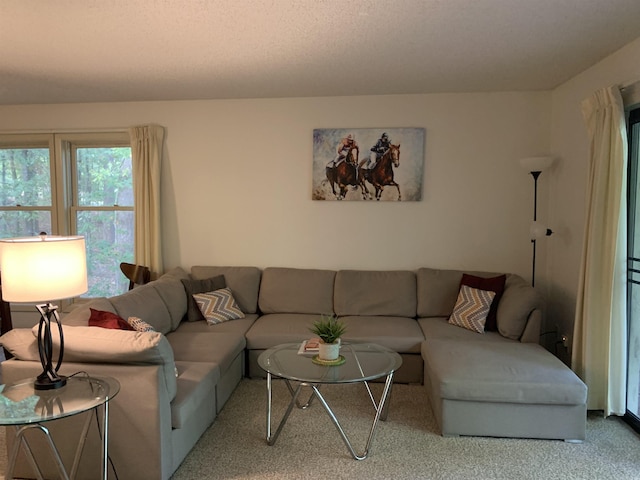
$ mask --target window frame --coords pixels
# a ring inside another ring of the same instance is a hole
[[[50,174],[49,179],[51,187],[51,203],[48,207],[42,206],[25,206],[21,205],[7,206],[0,206],[0,212],[5,211],[11,212],[22,211],[48,211],[50,214],[52,233],[60,231],[60,217],[58,189],[54,187],[60,174],[58,170],[59,166],[55,160],[55,137],[50,134],[2,134],[0,137],[0,149],[40,148],[48,148],[49,152],[50,170]],[[33,232],[34,235],[40,232]]]
[[[79,205],[77,166],[77,148],[127,147],[131,148],[130,136],[126,130],[114,130],[106,132],[60,132],[38,133],[0,133],[0,148],[48,148],[50,164],[51,206],[0,206],[0,211],[49,211],[51,216],[51,232],[46,232],[53,235],[75,235],[77,231],[77,213],[81,211],[130,211],[135,213],[135,205],[127,206],[116,205],[110,206],[83,206]],[[73,303],[81,303],[91,300],[91,297],[78,297],[68,301],[60,302],[61,306],[66,307]],[[26,311],[31,309],[24,306],[16,306],[16,311]],[[132,170],[132,187],[134,187]]]
[[[627,281],[628,285],[627,294],[627,336],[628,340],[627,365],[629,366],[632,345],[631,330],[631,321],[640,322],[640,319],[632,320],[633,286],[640,286],[640,259],[634,256],[635,247],[640,243],[640,237],[635,236],[636,225],[640,218],[640,214],[637,210],[637,202],[640,195],[640,189],[638,183],[640,172],[640,153],[638,149],[640,132],[633,133],[634,125],[640,126],[640,104],[628,110],[628,119],[627,123],[628,131],[628,180],[627,205],[628,209],[627,216]],[[640,416],[635,412],[629,411],[628,404],[623,419],[635,430],[640,432]],[[629,382],[631,374],[631,369],[627,368],[627,386],[625,395],[629,395]]]

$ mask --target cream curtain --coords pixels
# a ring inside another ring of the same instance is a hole
[[[572,358],[572,367],[588,386],[588,409],[603,410],[606,415],[624,415],[626,406],[626,353],[627,349],[626,310],[626,280],[627,208],[626,203],[627,181],[627,138],[623,104],[619,89],[615,87],[607,87],[596,92],[582,103],[582,110],[590,141],[585,233],[577,301]]]
[[[161,169],[164,134],[164,128],[157,125],[136,126],[129,129],[132,149],[132,164],[134,187],[135,228],[135,264],[149,266],[153,279],[163,272],[163,264],[161,238],[160,189]]]

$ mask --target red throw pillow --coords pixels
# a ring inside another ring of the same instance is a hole
[[[88,324],[90,326],[94,326],[111,329],[134,330],[127,321],[115,314],[107,311],[101,311],[90,308],[91,314]]]
[[[496,277],[488,278],[480,277],[467,274],[463,274],[461,282],[461,285],[466,285],[472,288],[488,291],[492,291],[496,294],[492,302],[485,324],[485,331],[497,331],[497,309],[499,301],[504,291],[506,276],[505,274]]]

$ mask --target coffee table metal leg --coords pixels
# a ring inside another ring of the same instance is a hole
[[[301,382],[292,394],[292,397],[288,407],[280,422],[276,431],[272,436],[271,431],[272,400],[272,377],[270,373],[267,373],[267,433],[266,438],[268,445],[274,445],[290,414],[297,402],[298,396],[302,388],[305,384]]]
[[[312,392],[308,399],[304,404],[297,399],[296,400],[296,407],[300,409],[304,410],[310,407],[312,403],[315,396],[315,392],[312,391]],[[284,380],[289,391],[292,396],[294,395],[295,391],[291,385],[291,383],[288,379],[284,379]],[[310,385],[304,382],[303,381],[302,385]]]
[[[343,429],[334,413],[318,389],[315,385],[311,385],[318,399],[333,422],[353,458],[357,460],[363,460],[367,458],[373,441],[378,423],[385,410],[385,406],[390,392],[393,380],[393,372],[386,377],[384,389],[377,407],[374,402],[376,412],[368,437],[364,451],[360,456],[356,453]]]

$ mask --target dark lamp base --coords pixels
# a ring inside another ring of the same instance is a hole
[[[60,376],[53,380],[52,380],[47,377],[43,378],[37,378],[34,382],[34,390],[52,390],[60,388],[66,385],[67,381],[67,377]]]

